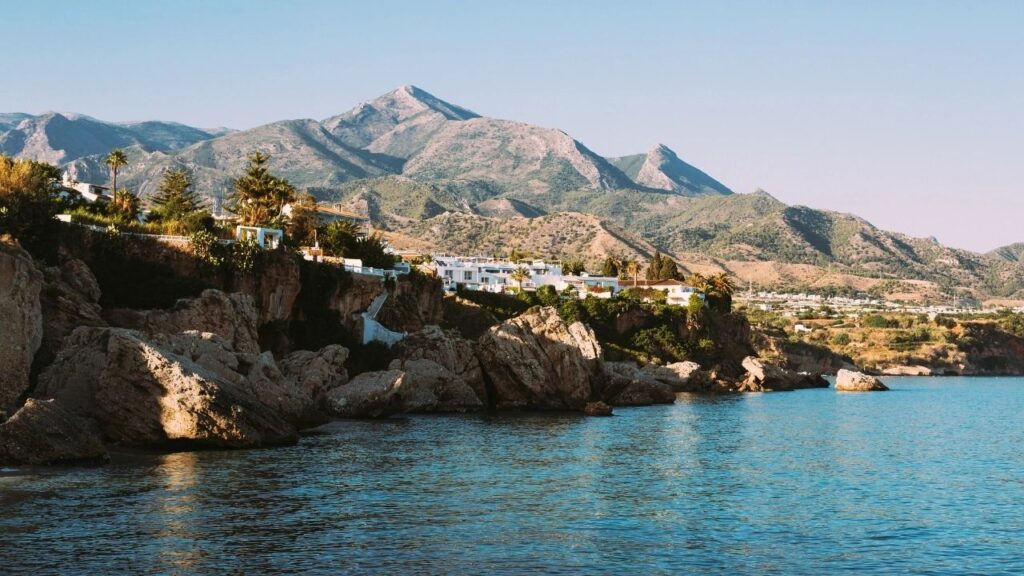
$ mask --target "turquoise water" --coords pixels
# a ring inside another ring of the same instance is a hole
[[[838,394],[829,389],[713,398],[683,397],[673,406],[619,409],[612,419],[543,414],[405,417],[384,421],[337,421],[293,447],[274,450],[119,456],[113,465],[90,469],[6,471],[0,478],[0,572],[137,573],[554,573],[893,574],[1018,574],[1024,572],[1024,379],[890,379],[890,393]]]

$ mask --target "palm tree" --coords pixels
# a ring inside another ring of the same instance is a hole
[[[700,273],[694,272],[688,277],[687,281],[694,289],[702,292],[706,292],[708,288],[708,282],[706,277]]]
[[[133,220],[137,217],[139,205],[139,201],[137,196],[127,190],[122,188],[114,193],[112,203],[113,207],[128,220]]]
[[[633,286],[636,287],[637,286],[638,276],[641,268],[641,264],[635,260],[629,260],[625,265],[625,269],[627,276],[632,276],[633,280]]]
[[[732,279],[726,273],[719,273],[704,279],[704,287],[705,295],[710,305],[722,312],[731,312],[732,296],[735,290],[735,285]]]
[[[523,291],[523,282],[527,280],[531,277],[530,273],[528,269],[524,267],[519,267],[514,270],[510,273],[510,278],[518,283],[519,291],[521,294]]]
[[[708,284],[712,286],[714,291],[717,295],[725,297],[726,296],[731,297],[735,291],[735,284],[732,278],[723,272],[713,275],[707,279]]]
[[[111,151],[105,158],[105,164],[111,169],[113,179],[112,190],[115,194],[118,190],[117,185],[117,178],[119,169],[128,163],[128,158],[126,153],[122,149],[118,148]]]

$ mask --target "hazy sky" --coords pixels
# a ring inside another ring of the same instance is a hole
[[[564,129],[597,152],[608,156],[642,152],[660,141],[740,193],[762,188],[786,202],[855,213],[880,226],[979,251],[1024,239],[1022,179],[1024,168],[1024,1],[711,1],[695,2],[585,1],[431,2],[225,1],[3,1],[4,29],[0,111],[75,111],[112,121],[164,119],[205,127],[245,128],[284,118],[325,118],[408,82],[482,114]]]

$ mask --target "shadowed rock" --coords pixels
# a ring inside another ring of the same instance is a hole
[[[401,370],[404,374],[403,382],[398,394],[402,412],[465,412],[483,409],[484,404],[475,391],[462,377],[434,361],[425,359],[404,361],[395,359],[389,366],[389,370]]]
[[[675,402],[675,392],[669,385],[655,378],[650,371],[641,369],[631,362],[604,362],[605,372],[607,376],[607,382],[603,395],[605,401],[614,406],[630,406],[660,404],[669,404]]]
[[[404,362],[419,360],[429,360],[441,366],[451,374],[451,378],[461,380],[472,389],[478,399],[486,404],[488,398],[481,367],[477,355],[477,347],[475,342],[462,338],[457,331],[443,331],[437,326],[426,326],[421,330],[410,334],[393,348],[397,358]]]
[[[0,462],[35,465],[92,462],[103,462],[109,458],[99,436],[86,421],[66,410],[53,400],[41,400],[29,399],[14,415],[0,426]]]
[[[327,393],[325,400],[326,405],[332,414],[339,417],[366,418],[374,418],[385,417],[402,411],[400,399],[398,395],[404,381],[405,373],[399,370],[389,370],[387,371],[369,372],[358,375],[346,384],[338,387]]]
[[[43,284],[43,275],[35,268],[30,255],[15,242],[3,236],[0,240],[0,419],[16,409],[19,400],[29,388],[31,367],[35,354],[42,342],[43,330],[40,295]]]
[[[276,412],[233,383],[191,360],[145,340],[141,334],[130,330],[103,328],[79,328],[68,337],[55,362],[40,375],[38,396],[55,398],[60,404],[81,415],[95,420],[105,438],[114,443],[137,446],[157,446],[171,442],[182,441],[202,446],[239,448],[265,446],[294,442],[297,438],[294,428]]]

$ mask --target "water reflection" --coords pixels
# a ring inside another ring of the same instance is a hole
[[[1024,410],[1024,385],[975,380],[968,386],[954,381],[926,381],[912,391],[846,398],[829,390],[722,397],[681,397],[675,406],[618,409],[611,419],[562,414],[431,416],[332,423],[294,447],[262,451],[207,452],[121,458],[107,468],[38,472],[0,479],[0,567],[18,573],[58,564],[78,573],[337,573],[683,573],[687,572],[766,573],[1019,572],[1024,528],[1020,411]]]

